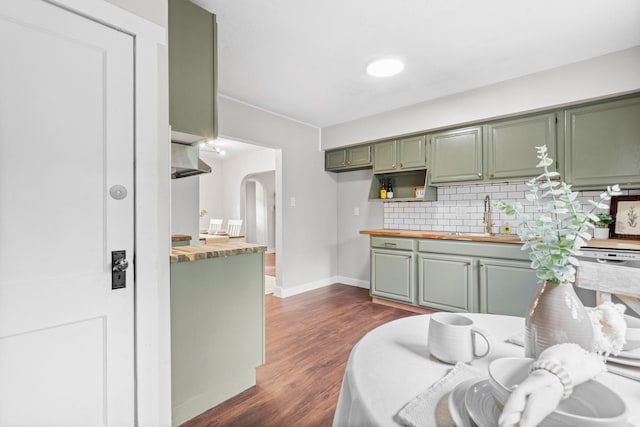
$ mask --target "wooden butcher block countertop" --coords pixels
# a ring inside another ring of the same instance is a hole
[[[261,252],[265,252],[267,248],[266,246],[241,242],[230,242],[220,243],[211,243],[202,245],[190,246],[181,246],[173,247],[171,251],[170,262],[173,263],[187,262],[207,259],[212,258],[231,256]]]
[[[452,234],[440,232],[426,231],[401,230],[387,229],[378,229],[376,230],[364,230],[360,231],[360,234],[366,234],[374,236],[402,237],[415,238],[449,240],[480,241],[510,243],[521,243],[521,242],[518,236],[514,234],[513,237],[472,235],[468,234]]]
[[[391,229],[378,229],[374,230],[363,230],[359,233],[376,236],[400,237],[430,239],[451,240],[476,241],[503,243],[522,243],[518,236],[513,233],[513,237],[504,235],[486,236],[481,236],[469,234],[452,234],[439,232],[427,231],[399,230]],[[588,242],[586,247],[593,248],[612,249],[635,250],[640,250],[640,240],[604,239],[593,239]]]

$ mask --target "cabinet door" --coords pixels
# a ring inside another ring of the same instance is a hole
[[[169,117],[172,130],[208,138],[217,138],[216,65],[216,27],[215,16],[188,0],[169,0],[168,5],[169,77]]]
[[[539,281],[534,270],[530,268],[530,263],[526,261],[515,261],[491,259],[479,259],[480,288],[480,311],[485,313],[511,315],[524,317],[530,304],[539,288]]]
[[[519,177],[528,178],[539,175],[540,169],[536,167],[538,161],[536,157],[536,147],[546,144],[550,157],[556,161],[556,118],[554,113],[498,122],[487,125],[487,178],[494,179],[515,178]],[[549,169],[556,170],[555,164]]]
[[[597,188],[612,184],[631,185],[640,183],[640,97],[565,110],[564,114],[565,122],[564,134],[565,138],[565,181],[578,187]]]
[[[376,143],[374,146],[374,173],[383,172],[392,172],[396,170],[397,160],[396,153],[397,141],[386,141],[384,142]]]
[[[413,252],[405,251],[382,250],[372,249],[371,254],[371,295],[378,296],[395,300],[415,304],[415,256]]]
[[[426,168],[427,160],[425,138],[423,135],[418,137],[406,138],[398,141],[398,150],[397,154],[398,164],[398,169],[403,170],[408,170],[422,168]]]
[[[371,146],[367,145],[368,146],[356,147],[347,149],[347,167],[356,167],[367,166],[371,165]]]
[[[472,270],[472,258],[448,255],[429,254],[418,254],[418,304],[432,308],[456,311],[475,311]]]
[[[325,170],[332,170],[341,169],[345,167],[346,163],[346,150],[342,149],[343,150],[329,151],[325,152]]]
[[[482,126],[444,132],[432,135],[430,139],[431,161],[431,183],[441,183],[483,180],[482,153],[483,149],[482,140]]]

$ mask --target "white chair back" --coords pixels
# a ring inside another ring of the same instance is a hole
[[[243,221],[244,220],[238,219],[234,220],[228,220],[227,227],[227,232],[229,236],[239,236],[240,234],[241,229]]]
[[[219,231],[222,225],[223,220],[221,219],[211,219],[209,225],[208,234],[213,235],[211,234],[216,234],[217,231]]]

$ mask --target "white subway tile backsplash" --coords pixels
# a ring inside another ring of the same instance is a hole
[[[437,202],[385,202],[383,224],[384,229],[396,229],[447,232],[482,232],[486,229],[483,223],[484,203],[485,194],[489,194],[492,202],[503,200],[511,203],[520,202],[523,206],[525,213],[531,214],[536,212],[536,204],[526,200],[525,196],[531,188],[524,182],[466,185],[438,187],[437,192]],[[501,226],[507,223],[512,227],[512,233],[516,232],[517,221],[514,217],[509,216],[492,206],[492,219],[494,232],[498,232]],[[590,209],[589,200],[599,198],[602,191],[585,191],[578,194],[578,199],[585,209]],[[640,190],[627,190],[622,193],[628,195],[640,194]]]

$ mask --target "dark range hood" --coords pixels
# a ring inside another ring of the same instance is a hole
[[[175,142],[172,137],[171,148],[171,178],[174,179],[182,178],[207,173],[211,173],[211,167],[199,158],[199,143],[188,143],[176,141]]]

